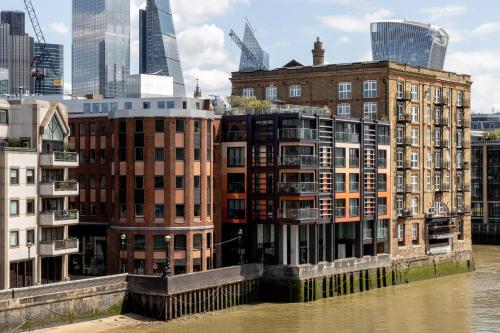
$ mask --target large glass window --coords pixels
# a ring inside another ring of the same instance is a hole
[[[301,97],[302,91],[302,86],[300,85],[291,85],[289,89],[289,97]]]
[[[254,92],[254,88],[243,88],[242,91],[242,96],[246,98],[249,98],[254,97],[255,93]]]
[[[227,192],[230,193],[244,193],[245,189],[245,174],[241,173],[228,173],[227,176],[227,187],[228,185]]]
[[[368,102],[363,104],[363,110],[364,118],[372,120],[375,120],[377,117],[377,103],[373,102]]]
[[[137,234],[135,235],[134,236],[134,250],[138,250],[141,251],[145,250],[145,243],[146,243],[145,239],[145,235]]]
[[[376,98],[377,96],[377,81],[375,80],[366,80],[368,81],[364,81],[364,87],[363,94],[363,98]]]
[[[337,105],[337,115],[338,117],[347,118],[351,116],[351,108],[349,103],[342,103]]]
[[[351,99],[352,97],[352,83],[350,82],[343,82],[338,84],[339,95],[339,99],[343,100],[346,99]]]
[[[266,100],[272,101],[277,100],[277,87],[275,86],[269,86],[267,87],[266,88]]]
[[[227,166],[230,167],[241,167],[245,166],[245,160],[244,151],[245,153],[244,147],[228,147],[227,150]]]
[[[232,219],[244,219],[245,217],[245,201],[243,200],[239,200],[229,199],[227,203],[228,203],[227,218]]]
[[[345,166],[345,157],[346,151],[345,153],[345,148],[335,148],[335,162],[336,167],[344,168]]]

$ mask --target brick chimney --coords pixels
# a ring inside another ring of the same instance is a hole
[[[313,65],[315,66],[324,64],[324,59],[325,51],[323,48],[323,43],[321,42],[319,37],[317,37],[316,41],[314,44],[314,49],[312,50],[313,58]]]

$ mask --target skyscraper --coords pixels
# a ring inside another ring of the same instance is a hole
[[[239,68],[241,72],[249,72],[257,70],[264,68],[269,69],[269,54],[262,49],[256,38],[253,30],[248,22],[246,22],[245,27],[243,42],[249,50],[254,54],[252,58],[246,51],[242,50],[241,54],[240,63],[240,68]]]
[[[409,21],[401,21],[385,21],[375,22],[371,24],[371,32],[373,60],[378,61],[393,61],[402,64],[408,64],[412,66],[443,70],[444,63],[449,40],[449,36],[446,31],[440,28],[425,24]]]
[[[44,80],[42,84],[43,85],[42,90],[43,94],[46,95],[63,94],[63,88],[62,73],[64,73],[64,52],[63,45],[57,44],[46,44],[45,49],[47,53],[44,58],[46,75]],[[41,44],[35,42],[35,56],[41,56]],[[51,68],[54,68],[57,72],[56,74]]]
[[[33,92],[33,80],[31,74],[31,63],[33,59],[34,45],[34,41],[32,37],[24,33],[24,13],[15,11],[15,12],[5,11],[1,13],[0,34],[0,67],[5,68],[9,70],[9,94],[28,93]]]
[[[73,24],[72,32],[73,36],[72,53],[72,86],[74,94],[88,94],[99,93],[106,97],[126,97],[126,83],[130,70],[130,2],[126,0],[73,0],[72,6]]]
[[[185,96],[185,87],[182,69],[177,45],[175,29],[169,0],[148,0],[146,9],[140,11],[140,74],[152,74],[172,76],[174,81],[174,96]]]

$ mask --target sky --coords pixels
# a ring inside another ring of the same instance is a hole
[[[493,0],[458,1],[454,0],[423,0],[411,2],[395,0],[189,0],[171,0],[180,53],[188,94],[191,95],[198,77],[204,96],[215,95],[223,97],[230,94],[230,73],[238,68],[240,51],[228,35],[231,28],[242,37],[245,17],[249,19],[263,48],[270,53],[271,68],[280,67],[293,58],[306,65],[312,63],[311,51],[315,37],[320,37],[324,43],[326,63],[340,63],[371,60],[371,51],[369,23],[379,19],[401,19],[414,20],[443,27],[450,35],[451,39],[445,65],[445,70],[472,75],[473,85],[472,107],[474,112],[489,112],[500,109],[500,2]],[[65,44],[65,88],[71,88],[71,0],[32,0],[47,42]],[[131,10],[131,74],[138,73],[138,9],[145,7],[145,0],[130,0]],[[0,10],[24,10],[24,0],[2,0]],[[27,32],[33,35],[31,25],[27,20]]]

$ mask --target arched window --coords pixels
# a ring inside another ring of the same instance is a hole
[[[56,117],[54,116],[49,123],[44,132],[43,136],[43,140],[51,141],[55,141],[62,142],[64,138],[62,130],[60,125]]]

